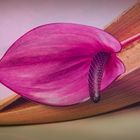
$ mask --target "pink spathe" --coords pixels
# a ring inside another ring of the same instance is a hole
[[[121,46],[119,42],[113,37],[109,34],[101,30],[94,27],[77,24],[67,23],[54,23],[40,26],[30,31],[17,40],[8,50],[5,54],[1,60],[0,65],[0,82],[17,93],[31,100],[42,103],[52,105],[56,105],[61,106],[70,105],[82,102],[89,99],[88,78],[88,74],[91,62],[94,56],[99,52],[106,52],[110,54],[110,57],[105,66],[101,83],[101,91],[105,88],[120,75],[124,72],[124,66],[122,62],[116,57],[116,53],[121,50]]]

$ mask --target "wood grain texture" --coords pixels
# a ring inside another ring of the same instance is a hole
[[[15,94],[11,96],[10,97],[5,99],[1,101],[0,102],[0,112],[2,110],[9,105],[20,98],[20,96],[19,95],[15,95]]]
[[[140,102],[140,60],[140,54],[140,44],[139,40],[124,48],[118,55],[123,61],[125,63],[126,67],[126,73],[122,76],[109,87],[105,90],[103,91],[101,103],[95,104],[90,101],[76,105],[71,106],[67,107],[55,107],[47,106],[27,101],[22,101],[18,103],[15,106],[14,104],[10,106],[4,110],[0,114],[0,125],[26,124],[31,124],[51,122],[70,120],[82,118],[96,115],[104,113],[124,107],[135,103]],[[121,41],[139,32],[140,32],[140,19],[139,21],[140,15],[140,4],[138,3],[114,22],[106,28],[106,32],[107,31],[115,36]]]
[[[116,37],[118,40],[122,41],[138,33],[140,33],[140,2],[139,2],[133,6],[133,7],[126,11],[124,11],[124,12],[121,16],[116,19],[115,20],[114,22],[107,26],[105,30]]]

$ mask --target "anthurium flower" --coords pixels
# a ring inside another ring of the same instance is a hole
[[[37,102],[45,104],[60,106],[70,105],[78,103],[83,102],[91,98],[92,101],[97,102],[99,101],[101,93],[100,92],[109,85],[120,75],[124,72],[124,66],[122,62],[117,58],[116,53],[121,50],[121,46],[119,42],[112,36],[104,31],[97,28],[83,25],[67,23],[56,23],[52,24],[49,24],[38,27],[28,32],[20,38],[10,47],[1,60],[0,65],[0,82],[17,93],[24,97]]]

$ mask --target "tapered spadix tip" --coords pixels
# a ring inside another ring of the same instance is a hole
[[[98,96],[94,96],[90,99],[95,103],[98,103],[99,102],[101,98],[99,94]]]

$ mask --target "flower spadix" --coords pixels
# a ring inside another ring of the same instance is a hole
[[[86,101],[90,98],[93,102],[98,102],[102,93],[101,91],[109,85],[120,75],[124,72],[124,66],[122,62],[117,58],[116,53],[121,50],[121,46],[119,42],[113,37],[109,34],[102,30],[92,27],[83,25],[66,23],[56,23],[54,24],[49,24],[38,27],[28,32],[16,41],[8,50],[3,57],[0,62],[0,82],[18,94],[24,97],[37,102],[45,104],[60,106],[70,105]]]

